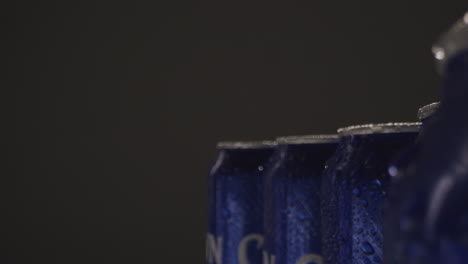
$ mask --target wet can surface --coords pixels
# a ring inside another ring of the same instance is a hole
[[[330,158],[336,149],[338,139],[337,135],[311,135],[309,136],[286,137],[277,139],[278,145],[268,167],[265,177],[264,202],[264,235],[265,239],[264,250],[264,262],[269,264],[278,263],[290,264],[303,263],[322,264],[321,249],[320,200],[321,174],[324,168],[326,160]]]
[[[218,144],[218,155],[208,177],[208,232],[206,238],[206,263],[213,264],[231,264],[262,263],[262,253],[261,248],[263,244],[262,227],[263,197],[263,176],[265,164],[273,153],[274,143],[270,142],[224,142]]]
[[[322,224],[322,250],[325,264],[353,264],[360,263],[369,264],[373,263],[380,264],[383,260],[383,211],[390,185],[391,177],[388,172],[388,164],[399,152],[414,143],[420,123],[391,123],[354,126],[339,130],[340,140],[336,154],[327,162],[327,166],[322,176],[322,198],[321,202]]]

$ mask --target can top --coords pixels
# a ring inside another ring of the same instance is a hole
[[[339,136],[335,134],[321,134],[319,135],[311,135],[291,136],[279,137],[275,140],[279,144],[305,144],[324,143],[334,143],[338,142],[339,138]]]
[[[418,132],[421,124],[420,122],[398,122],[396,123],[381,123],[371,124],[355,125],[342,128],[338,129],[338,133],[341,135],[355,135],[378,134],[394,133],[411,132]]]
[[[223,141],[217,143],[217,149],[260,149],[271,148],[277,145],[274,141]]]
[[[436,60],[436,65],[439,73],[443,74],[448,60],[460,52],[468,49],[468,12],[466,12],[463,17],[463,18],[458,21],[446,32],[445,32],[433,46],[432,49],[433,54]]]
[[[419,120],[422,120],[427,118],[431,116],[438,110],[440,102],[435,102],[430,104],[429,104],[422,107],[418,109],[417,116]]]

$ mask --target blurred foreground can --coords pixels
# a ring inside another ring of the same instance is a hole
[[[441,93],[441,100],[436,119],[432,121],[431,126],[425,131],[418,158],[408,176],[416,182],[407,192],[400,196],[402,210],[399,215],[400,221],[399,227],[403,237],[401,245],[401,257],[397,263],[401,264],[438,263],[463,264],[468,263],[468,134],[468,12],[434,45],[433,50],[439,71],[443,78],[445,86]]]
[[[218,144],[218,156],[209,174],[208,191],[208,233],[206,237],[206,263],[213,264],[258,264],[262,263],[262,249],[263,243],[262,228],[263,192],[263,179],[264,165],[273,153],[274,143],[270,142],[225,142]]]
[[[313,263],[322,264],[321,249],[320,210],[320,196],[321,176],[326,160],[330,158],[336,149],[338,139],[337,135],[311,135],[309,136],[283,137],[277,140],[278,145],[269,165],[265,176],[264,193],[264,235],[265,239],[263,260],[265,264],[297,264]]]
[[[383,260],[383,206],[386,199],[390,184],[390,176],[387,171],[388,164],[400,151],[414,143],[420,123],[389,123],[352,126],[338,130],[340,137],[340,142],[335,156],[330,159],[322,176],[322,198],[321,202],[322,224],[322,251],[325,264],[352,264],[359,263],[370,264],[374,263],[381,264]]]

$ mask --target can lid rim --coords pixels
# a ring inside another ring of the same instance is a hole
[[[419,108],[417,114],[418,119],[421,120],[425,119],[433,115],[439,108],[440,102],[435,102],[428,104]]]
[[[312,135],[303,135],[287,136],[279,137],[275,140],[280,144],[304,144],[325,143],[334,143],[338,142],[339,138],[340,137],[336,134],[316,134]]]
[[[356,125],[340,128],[338,130],[338,134],[342,136],[345,135],[353,135],[376,134],[381,134],[401,132],[418,132],[421,124],[421,122],[396,122],[392,123],[374,123],[368,124]]]
[[[222,141],[217,143],[216,148],[219,149],[258,149],[271,148],[277,145],[275,141],[266,140],[264,141]]]

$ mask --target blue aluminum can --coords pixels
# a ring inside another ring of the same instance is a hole
[[[264,264],[271,264],[322,263],[321,250],[320,203],[321,176],[326,160],[332,156],[336,149],[338,139],[337,135],[310,135],[306,136],[285,137],[277,139],[277,147],[268,167],[265,177],[264,202],[264,235],[265,239],[264,250]]]
[[[208,199],[208,233],[206,237],[206,264],[261,264],[263,240],[262,230],[263,194],[263,179],[264,167],[273,152],[275,144],[271,142],[224,142],[218,144],[218,156],[209,174]]]
[[[347,127],[339,130],[340,140],[336,154],[327,162],[327,166],[322,176],[322,198],[321,202],[322,224],[322,251],[325,264],[354,264],[359,263],[370,264],[374,263],[381,264],[383,260],[383,207],[386,200],[390,184],[390,176],[387,169],[390,161],[402,150],[414,143],[420,123],[390,123],[388,124],[376,124]]]
[[[464,17],[446,33],[434,47],[433,51],[437,61],[438,68],[444,79],[445,86],[442,92],[441,103],[436,117],[429,128],[425,132],[418,158],[414,163],[414,169],[410,171],[409,177],[414,179],[415,184],[405,193],[401,194],[402,205],[399,214],[400,221],[399,230],[403,235],[403,240],[400,244],[402,249],[401,257],[397,263],[407,264],[430,263],[441,263],[460,264],[468,263],[468,202],[468,138],[468,12]]]
[[[425,133],[430,128],[432,124],[437,118],[437,111],[439,107],[439,102],[435,102],[424,106],[418,110],[417,115],[422,124],[418,135],[415,141],[415,143],[400,153],[389,165],[388,171],[391,176],[391,187],[389,193],[388,200],[385,208],[384,233],[384,263],[400,263],[402,260],[403,249],[402,244],[405,240],[400,230],[400,213],[402,209],[401,203],[403,195],[409,192],[414,185],[419,183],[413,178],[411,173],[414,169],[414,162],[416,161],[421,148]]]

